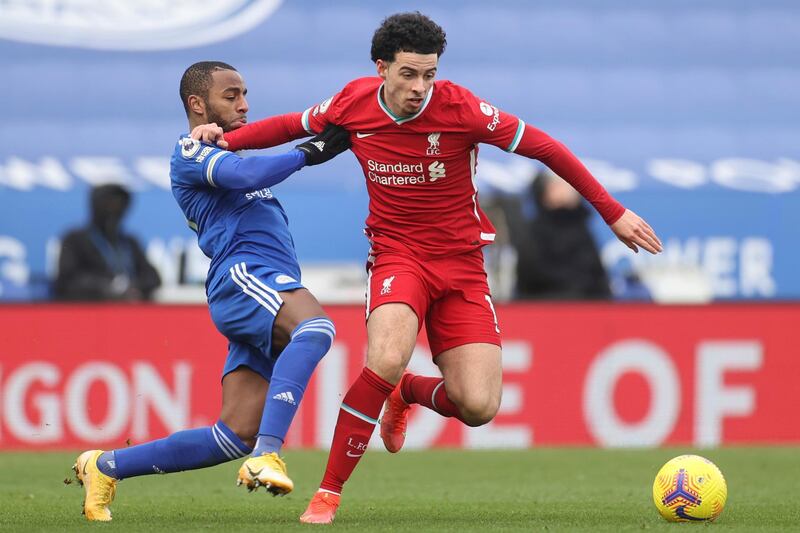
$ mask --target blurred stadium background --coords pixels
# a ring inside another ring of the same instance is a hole
[[[470,430],[420,410],[412,421],[409,447],[519,448],[568,445],[628,447],[798,444],[800,440],[800,410],[794,386],[799,374],[800,275],[800,4],[793,0],[542,0],[391,2],[290,0],[54,1],[0,0],[0,93],[4,101],[0,149],[0,449],[63,449],[123,445],[214,420],[219,405],[218,376],[226,349],[203,304],[204,260],[169,191],[168,162],[175,139],[187,128],[177,89],[181,73],[193,61],[216,59],[236,65],[249,85],[250,119],[305,109],[332,95],[350,79],[373,74],[368,45],[376,25],[391,12],[420,9],[446,28],[449,46],[440,63],[439,78],[450,79],[565,142],[623,203],[645,217],[660,234],[666,249],[658,258],[629,253],[595,217],[593,227],[620,301],[630,297],[619,285],[631,271],[641,276],[655,302],[588,304],[499,303],[506,375],[503,410],[491,425]],[[290,437],[292,446],[327,447],[340,397],[364,360],[363,265],[368,244],[361,233],[368,200],[355,158],[345,155],[326,165],[305,170],[274,189],[287,210],[308,286],[327,304],[339,331],[338,341],[318,372]],[[72,306],[48,303],[60,234],[86,221],[88,187],[113,180],[134,190],[134,205],[125,227],[140,237],[165,282],[154,305]],[[526,189],[537,164],[486,146],[477,170],[482,204]],[[490,254],[491,281],[499,301],[511,297],[513,252],[499,249]],[[411,368],[435,372],[423,336]]]

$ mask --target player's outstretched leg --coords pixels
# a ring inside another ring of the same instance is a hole
[[[330,348],[335,337],[335,327],[331,320],[321,315],[301,322],[291,333],[290,341],[283,350],[274,367],[262,415],[257,441],[251,457],[246,460],[239,471],[237,485],[245,485],[251,492],[262,486],[273,495],[284,495],[292,491],[294,484],[288,476],[285,463],[279,456],[286,435],[302,399],[307,385],[316,366]]]
[[[405,440],[410,409],[411,405],[418,404],[434,411],[445,417],[456,417],[466,424],[456,404],[448,397],[443,378],[439,377],[426,377],[405,373],[386,401],[380,425],[380,434],[386,448],[390,453],[395,453],[401,449]]]
[[[220,420],[212,426],[177,432],[165,438],[111,451],[91,450],[80,455],[73,468],[86,493],[84,513],[89,520],[111,520],[109,506],[114,497],[117,480],[143,475],[169,473],[208,467],[242,457],[252,451],[237,435]]]
[[[108,521],[112,520],[111,512],[109,507],[115,496],[117,480],[104,474],[98,468],[97,463],[98,457],[104,452],[101,450],[89,450],[79,455],[73,467],[79,484],[83,486],[85,493],[85,497],[83,513],[88,521]]]
[[[347,481],[366,450],[371,436],[374,430],[381,407],[393,389],[393,385],[365,366],[361,374],[351,386],[345,396],[341,405],[334,433],[325,473],[318,492],[314,496],[305,512],[300,518],[300,522],[323,524],[332,522],[338,508],[343,485]]]
[[[382,417],[380,423],[380,435],[387,450],[392,453],[398,452],[402,447],[405,440],[410,406],[403,397],[401,386],[404,379],[410,374],[404,374],[397,386],[394,389],[385,402]]]

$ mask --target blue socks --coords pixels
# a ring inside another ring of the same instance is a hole
[[[113,478],[117,479],[116,462],[113,450],[104,452],[98,457],[97,462],[98,469],[103,473]]]
[[[100,471],[113,478],[120,479],[156,473],[161,474],[208,467],[242,457],[251,452],[250,448],[245,444],[220,420],[214,426],[194,429],[177,432],[165,438],[126,448],[119,449],[101,454],[97,463]]]
[[[167,473],[204,468],[242,457],[252,452],[256,456],[272,452],[279,452],[312,374],[318,363],[330,348],[335,337],[335,327],[328,318],[318,317],[303,322],[292,332],[291,340],[275,363],[260,426],[256,447],[252,450],[231,430],[220,420],[213,426],[177,432],[165,438],[126,448],[105,452],[98,458],[98,469],[116,480],[156,473]]]
[[[269,435],[259,435],[256,442],[253,454],[256,456],[273,452],[277,453],[281,450],[284,440],[281,438]]]
[[[260,425],[258,438],[253,452],[254,456],[272,452],[279,452],[312,374],[318,363],[331,347],[335,336],[335,326],[328,318],[316,317],[300,323],[292,333],[291,340],[279,357],[275,364]]]

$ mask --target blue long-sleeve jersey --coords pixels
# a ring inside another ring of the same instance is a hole
[[[172,191],[190,226],[197,234],[200,248],[211,260],[206,287],[210,285],[217,275],[226,273],[227,269],[219,269],[232,261],[251,261],[263,264],[281,266],[286,273],[300,278],[293,241],[288,228],[288,219],[282,207],[269,188],[278,183],[305,165],[305,155],[297,149],[283,154],[242,158],[231,152],[192,139],[184,134],[178,141],[171,159],[170,177]]]

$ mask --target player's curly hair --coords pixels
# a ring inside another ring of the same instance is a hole
[[[188,105],[188,100],[189,96],[194,95],[200,96],[204,99],[207,99],[212,82],[211,74],[218,70],[228,70],[237,71],[234,67],[226,63],[218,61],[202,61],[194,64],[187,68],[180,81],[179,94],[187,115],[190,116],[190,111]]]
[[[428,17],[417,11],[416,12],[398,13],[390,16],[383,20],[380,27],[376,30],[373,36],[371,50],[371,56],[373,63],[379,59],[389,62],[394,61],[396,53],[403,52],[426,54],[436,53],[440,57],[446,48],[446,33],[441,27]]]

